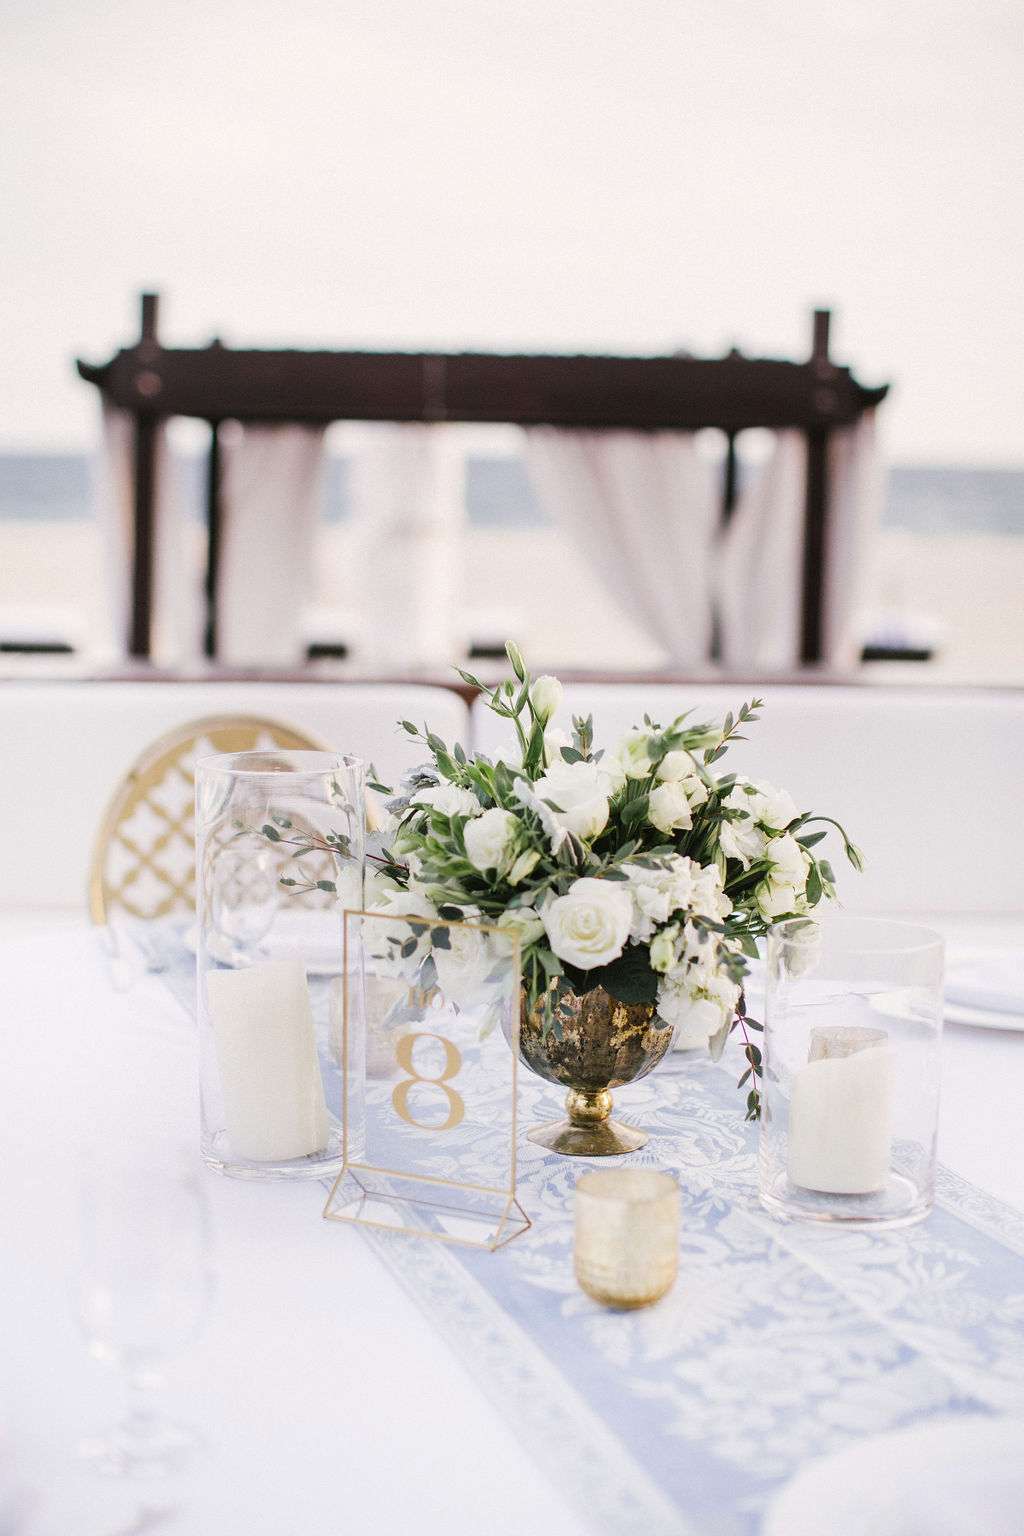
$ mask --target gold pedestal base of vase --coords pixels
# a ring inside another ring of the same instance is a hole
[[[647,1134],[611,1119],[612,1095],[607,1089],[589,1091],[570,1088],[566,1097],[567,1118],[536,1127],[527,1133],[528,1139],[550,1150],[563,1155],[593,1157],[619,1155],[637,1150],[648,1142]]]
[[[647,1144],[647,1133],[611,1120],[612,1089],[643,1077],[655,1067],[671,1045],[672,1028],[657,1025],[654,1003],[627,1004],[613,998],[601,986],[579,995],[563,984],[552,985],[551,996],[538,998],[530,1008],[524,994],[517,1045],[521,1058],[540,1078],[566,1086],[566,1119],[530,1129],[527,1139],[562,1155],[585,1157],[615,1156],[634,1151]]]

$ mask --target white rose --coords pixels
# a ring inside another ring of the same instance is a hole
[[[514,814],[498,807],[492,807],[465,824],[464,833],[467,856],[476,869],[483,871],[491,869],[503,871],[511,861],[520,824]]]
[[[592,839],[603,829],[607,822],[609,812],[608,799],[601,782],[597,765],[586,762],[568,763],[561,759],[553,762],[542,777],[534,783],[533,792],[540,801],[551,801],[553,805],[547,806],[555,831],[568,831],[582,839]]]
[[[658,785],[649,795],[648,820],[655,828],[664,833],[691,828],[693,823],[689,802],[682,781],[669,780]]]
[[[536,680],[531,689],[531,700],[535,716],[542,724],[546,724],[557,712],[563,693],[562,685],[558,679],[549,675],[543,675]]]
[[[541,915],[553,952],[561,959],[584,970],[592,969],[609,963],[620,955],[629,935],[633,906],[628,887],[623,883],[587,877],[576,881],[567,894],[550,901]]]

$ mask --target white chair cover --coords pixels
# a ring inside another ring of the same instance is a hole
[[[297,665],[304,661],[303,611],[312,599],[315,534],[323,511],[326,428],[294,425],[245,426],[238,441],[224,444],[221,492],[222,526],[217,602],[217,658],[238,666]]]
[[[683,666],[705,662],[710,651],[712,543],[718,518],[718,496],[711,471],[694,448],[692,434],[668,431],[651,432],[570,430],[541,426],[526,430],[526,464],[535,488],[557,523],[573,538],[581,554],[630,615],[659,642],[671,664]]]

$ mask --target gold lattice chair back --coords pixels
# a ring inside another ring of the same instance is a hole
[[[254,716],[208,717],[186,724],[155,742],[140,756],[117,789],[99,831],[91,864],[89,898],[92,921],[103,924],[117,911],[145,921],[195,909],[195,845],[194,778],[196,760],[212,754],[280,749],[323,750],[324,742],[277,721]]]

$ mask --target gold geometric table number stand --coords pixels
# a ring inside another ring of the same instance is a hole
[[[323,1212],[324,1218],[413,1233],[459,1244],[495,1250],[531,1226],[515,1194],[520,964],[517,936],[487,923],[432,923],[420,918],[347,911],[345,915],[344,979],[335,1026],[336,1047],[344,1077],[344,1163]]]

